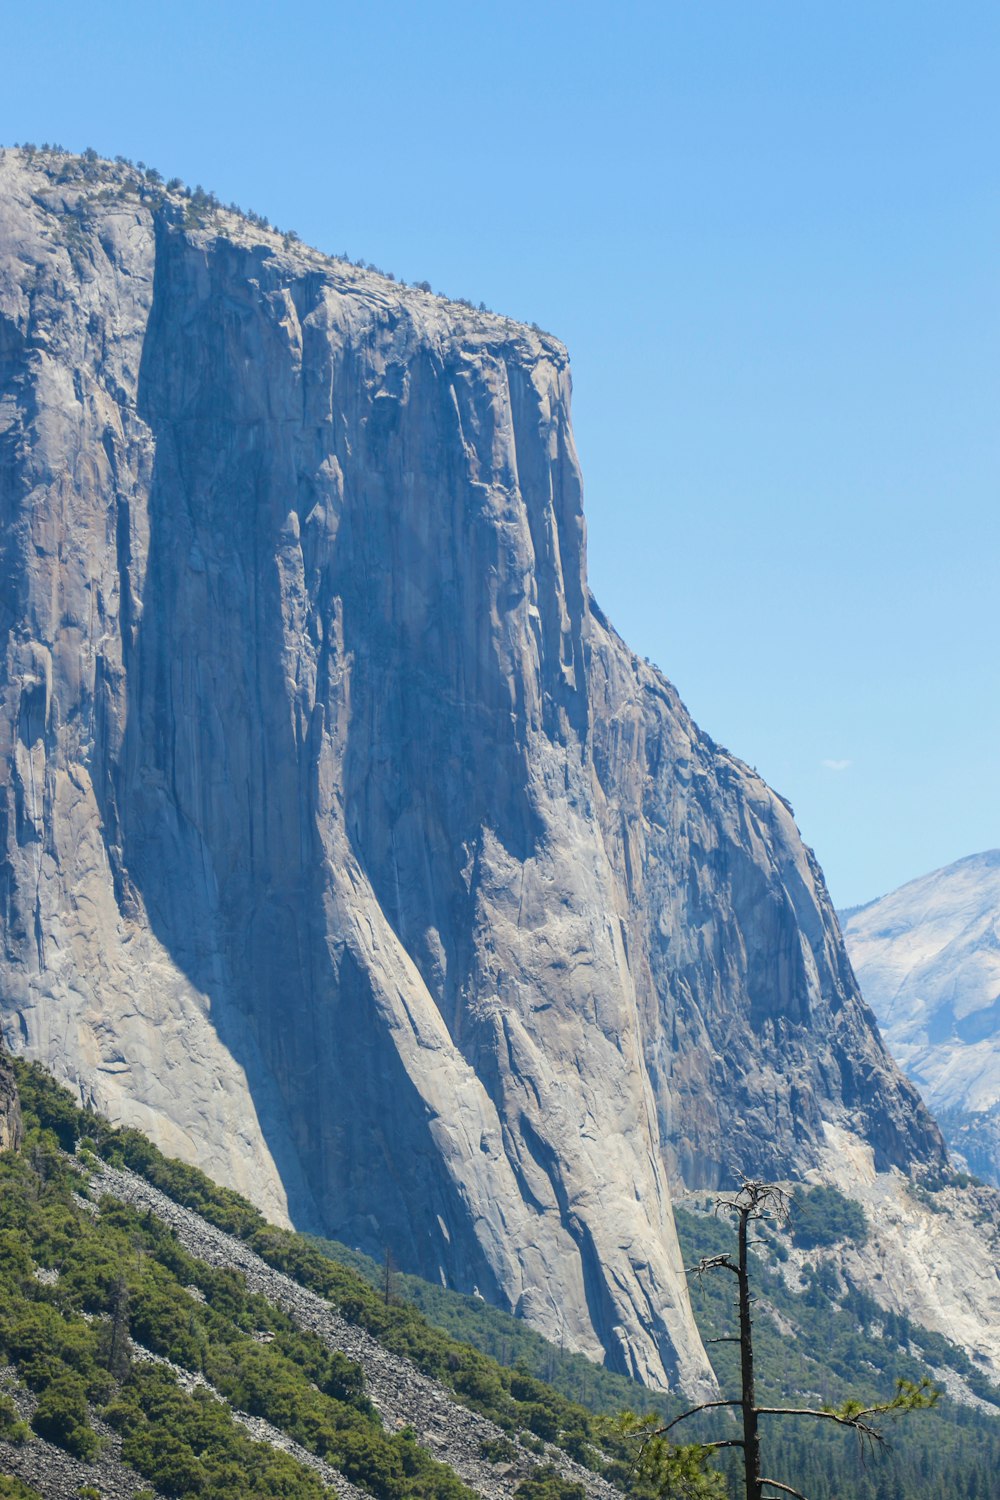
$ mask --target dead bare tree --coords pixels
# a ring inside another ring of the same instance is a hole
[[[383,1283],[384,1304],[388,1308],[395,1299],[394,1290],[394,1273],[396,1269],[395,1261],[390,1248],[386,1246],[384,1254]]]
[[[123,1276],[118,1275],[111,1289],[109,1316],[101,1334],[101,1350],[105,1366],[116,1380],[121,1381],[127,1377],[132,1363],[132,1350],[129,1331],[130,1314],[128,1285]]]
[[[832,1422],[855,1431],[860,1441],[873,1449],[885,1442],[884,1434],[873,1422],[881,1417],[933,1406],[940,1392],[926,1379],[917,1384],[899,1380],[893,1399],[869,1406],[853,1399],[836,1408],[758,1406],[756,1398],[750,1283],[748,1258],[750,1225],[756,1221],[784,1217],[788,1208],[787,1197],[779,1186],[747,1178],[735,1194],[718,1198],[715,1212],[736,1216],[738,1248],[735,1263],[728,1253],[704,1258],[686,1272],[701,1275],[719,1270],[729,1271],[737,1280],[739,1333],[708,1342],[734,1342],[740,1345],[741,1381],[739,1399],[703,1402],[688,1409],[663,1426],[654,1427],[652,1422],[636,1422],[631,1430],[641,1438],[640,1453],[648,1444],[664,1439],[679,1424],[697,1413],[716,1408],[739,1408],[742,1419],[742,1437],[726,1438],[698,1446],[706,1449],[741,1448],[744,1462],[746,1500],[768,1500],[766,1489],[806,1500],[805,1496],[788,1484],[762,1475],[759,1417],[766,1416],[810,1417]]]

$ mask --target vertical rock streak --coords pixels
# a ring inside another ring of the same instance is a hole
[[[652,1382],[708,1387],[711,1373],[691,1317],[670,1209],[667,1171],[693,1185],[813,1163],[828,1119],[862,1131],[886,1163],[940,1150],[935,1130],[887,1059],[854,985],[818,872],[780,798],[695,729],[668,683],[639,664],[587,599],[581,481],[571,435],[566,351],[550,338],[253,236],[234,218],[224,234],[180,228],[175,213],[53,189],[11,152],[0,164],[0,560],[6,648],[0,690],[0,910],[6,1026],[13,1042],[53,1064],[89,1098],[283,1214],[518,1308],[544,1332]]]

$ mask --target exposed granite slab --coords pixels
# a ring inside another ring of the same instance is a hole
[[[637,661],[589,600],[567,352],[554,338],[323,257],[224,212],[198,220],[183,198],[141,185],[130,170],[0,152],[0,972],[5,1034],[107,1112],[251,1196],[273,1217],[324,1231],[518,1311],[549,1337],[651,1383],[708,1392],[714,1380],[692,1316],[671,1214],[669,1177],[712,1184],[731,1171],[802,1171],[819,1163],[826,1122],[860,1131],[885,1166],[940,1156],[937,1130],[887,1056],[855,987],[820,875],[780,797],[695,727],[667,682]]]

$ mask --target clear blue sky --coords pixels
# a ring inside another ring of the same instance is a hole
[[[48,140],[132,156],[255,209],[326,250],[347,252],[557,331],[574,356],[576,432],[586,475],[592,588],[623,634],[670,675],[700,723],[789,796],[840,905],[864,900],[949,860],[1000,843],[1000,6],[904,0],[664,0],[650,4],[302,1],[149,5],[34,1],[5,11],[0,141]]]

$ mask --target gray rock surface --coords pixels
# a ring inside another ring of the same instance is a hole
[[[19,1099],[13,1070],[3,1054],[2,1042],[0,1044],[0,1151],[15,1151],[19,1149],[23,1136],[23,1129]]]
[[[941,1123],[950,1145],[964,1158],[972,1171],[1000,1187],[1000,849],[968,857],[910,882],[890,894],[841,915],[845,941],[862,990],[875,1011],[895,1058],[916,1084]]]
[[[997,1386],[1000,1380],[1000,1191],[989,1186],[947,1180],[949,1174],[931,1170],[924,1179],[934,1185],[933,1193],[896,1170],[877,1172],[871,1145],[847,1131],[827,1125],[828,1144],[819,1168],[810,1174],[811,1180],[834,1184],[863,1207],[870,1233],[863,1247],[847,1241],[834,1253],[852,1283],[864,1290],[886,1309],[912,1317],[914,1321],[957,1342]]]
[[[581,479],[570,426],[568,357],[556,339],[328,259],[222,212],[199,217],[183,199],[143,188],[129,170],[7,151],[0,160],[0,985],[11,1044],[47,1062],[88,1100],[254,1198],[270,1215],[323,1231],[517,1310],[548,1336],[648,1381],[706,1391],[713,1381],[689,1305],[672,1218],[668,1178],[710,1185],[739,1170],[784,1175],[818,1165],[828,1122],[869,1140],[882,1167],[941,1157],[937,1130],[889,1058],[854,984],[820,875],[781,798],[695,727],[666,680],[637,661],[587,597]]]
[[[601,811],[605,838],[625,900],[622,928],[640,1004],[645,1060],[657,1104],[659,1129],[673,1177],[689,1188],[727,1185],[746,1175],[775,1179],[803,1176],[823,1161],[829,1126],[845,1129],[871,1145],[877,1170],[943,1160],[940,1136],[912,1086],[897,1072],[855,983],[821,872],[798,833],[791,808],[756,773],[697,729],[671,685],[627,651],[594,607],[591,612],[593,741],[595,765],[605,796]]]

